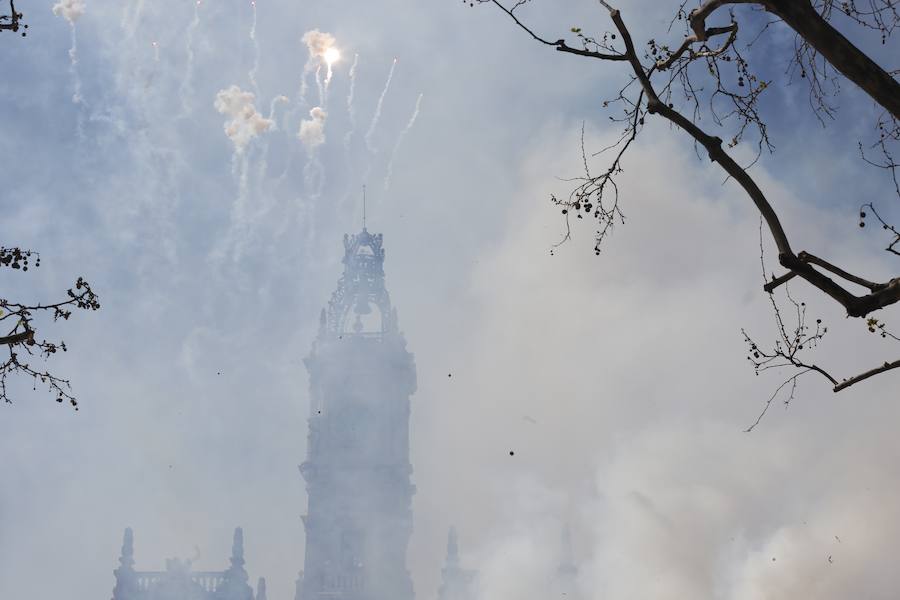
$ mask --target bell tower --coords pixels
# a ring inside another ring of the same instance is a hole
[[[364,227],[360,233],[344,237],[343,273],[326,309],[322,310],[318,335],[305,362],[310,378],[307,460],[299,467],[308,491],[308,512],[303,518],[306,534],[304,569],[297,583],[296,600],[414,600],[412,581],[406,566],[406,553],[412,529],[411,501],[414,493],[409,456],[410,397],[416,390],[416,373],[413,355],[408,351],[384,282],[382,235],[369,233]]]

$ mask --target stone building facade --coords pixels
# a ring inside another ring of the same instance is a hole
[[[124,533],[119,566],[114,572],[116,582],[111,600],[266,600],[265,579],[259,578],[256,593],[248,583],[248,575],[244,567],[243,546],[243,533],[241,528],[235,529],[230,565],[226,570],[219,572],[192,571],[190,560],[168,559],[165,571],[135,571],[133,531],[128,527]]]

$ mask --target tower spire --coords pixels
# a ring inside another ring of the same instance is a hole
[[[458,535],[455,527],[451,526],[448,533],[447,552],[446,563],[448,567],[459,567]]]
[[[266,581],[264,577],[260,577],[258,580],[256,596],[256,600],[267,600]]]
[[[133,567],[134,565],[133,533],[131,528],[126,528],[124,532],[120,558],[119,559],[120,566],[114,570],[116,582],[113,592],[112,600],[128,600],[135,597],[138,589],[137,577]]]
[[[230,561],[233,568],[237,569],[242,568],[244,564],[243,536],[242,527],[237,527],[234,532],[232,554]]]
[[[569,526],[565,525],[562,532],[560,550],[560,561],[553,579],[552,584],[554,595],[558,597],[565,596],[570,600],[577,600],[582,597],[578,592],[578,575],[579,571],[575,561],[570,530]]]
[[[132,568],[134,564],[133,533],[132,529],[129,527],[125,529],[123,536],[123,542],[121,550],[121,555],[119,560],[121,567],[127,570]]]
[[[366,230],[366,186],[364,183],[362,187],[363,197],[363,217],[362,221],[363,225],[363,230]]]
[[[443,569],[441,582],[438,592],[438,600],[474,600],[478,597],[477,588],[477,572],[461,568],[459,554],[458,535],[455,527],[451,527],[448,534],[447,555]]]
[[[224,600],[253,600],[253,591],[248,582],[248,574],[244,567],[243,529],[237,526],[234,531],[232,553],[230,560],[231,565],[223,574],[223,579],[217,590],[217,598]]]
[[[568,573],[577,572],[577,568],[575,565],[573,548],[572,547],[571,532],[569,526],[565,525],[562,532],[561,539],[561,559],[559,567],[559,571],[562,573]]]

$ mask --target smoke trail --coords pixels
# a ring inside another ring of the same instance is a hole
[[[125,8],[122,12],[122,21],[121,25],[129,39],[134,39],[134,35],[137,30],[138,24],[144,11],[144,0],[136,0]],[[60,0],[60,2],[70,2],[73,0]]]
[[[260,159],[258,163],[257,179],[260,183],[264,180],[268,168],[267,159],[269,148],[268,139],[263,146]],[[279,95],[272,99],[268,116],[266,120],[273,124],[271,129],[277,129],[276,122],[274,118],[276,108],[279,103],[287,103],[289,100],[287,96]]]
[[[327,98],[330,83],[333,77],[333,64],[340,59],[340,52],[334,47],[330,47],[321,58],[325,62],[327,69],[324,84],[324,93],[323,104]]]
[[[333,75],[333,62],[326,62],[327,69],[326,71],[326,75],[324,83],[324,92],[327,96],[328,89]],[[324,97],[323,102],[324,104]]]
[[[317,148],[326,142],[324,130],[326,122],[327,114],[321,107],[314,107],[310,112],[310,119],[302,121],[298,133],[298,137],[306,150],[308,157],[307,163],[304,169],[304,185],[313,198],[319,197],[324,186],[324,168],[317,155]]]
[[[232,222],[237,228],[248,222],[247,208],[249,193],[249,187],[248,183],[249,175],[249,156],[247,152],[241,155],[239,176],[238,183],[238,197],[234,206]],[[235,255],[239,254],[240,248],[235,247]]]
[[[247,240],[247,232],[249,225],[249,218],[247,214],[247,209],[249,193],[248,177],[249,167],[249,158],[248,153],[236,151],[232,156],[232,163],[231,167],[232,175],[238,186],[238,194],[231,211],[229,228],[226,234],[220,238],[210,254],[210,258],[217,262],[229,255],[233,261],[237,261],[241,256]]]
[[[257,15],[256,0],[251,0],[252,12],[253,12],[252,25],[249,34],[250,39],[253,45],[254,51],[254,62],[252,67],[248,74],[252,86],[257,97],[260,95],[258,83],[256,77],[259,68],[260,52],[259,42],[256,37]]]
[[[316,81],[319,98],[319,102],[320,106],[324,106],[325,102],[325,95],[326,93],[325,86],[321,77],[321,64],[315,69],[315,81]]]
[[[73,81],[73,92],[72,103],[78,105],[83,103],[83,97],[81,91],[82,85],[79,73],[77,67],[78,62],[77,55],[77,41],[76,30],[74,22],[70,22],[71,38],[71,46],[68,52],[70,59],[70,71]]]
[[[133,38],[144,7],[145,0],[137,0],[132,11],[128,5],[123,11],[121,26],[124,29],[128,32],[130,38]],[[60,4],[67,1],[68,0],[61,0]]]
[[[414,125],[420,111],[420,104],[424,94],[420,93],[416,101],[414,110],[405,128],[400,133],[393,150],[388,163],[386,176],[384,182],[384,188],[386,192],[389,189],[392,176],[393,166],[394,160],[404,138]]]
[[[179,90],[182,106],[182,116],[186,116],[190,111],[190,106],[188,100],[191,90],[191,83],[193,75],[194,59],[194,35],[200,23],[200,15],[199,10],[203,0],[196,0],[194,6],[194,14],[193,19],[188,27],[186,37],[186,63],[185,72]]]
[[[324,167],[317,155],[312,155],[304,168],[304,186],[309,192],[310,199],[314,200],[320,197],[324,188],[325,178],[325,174]]]
[[[366,146],[370,152],[374,154],[377,151],[372,144],[372,138],[381,114],[383,103],[390,86],[397,62],[397,58],[394,58],[383,90],[376,105],[376,109],[369,127],[364,139],[365,139]]]
[[[84,114],[85,105],[82,93],[82,84],[78,68],[77,49],[77,40],[75,24],[71,21],[70,25],[71,35],[71,46],[69,50],[70,64],[69,70],[73,83],[73,88],[72,103],[79,107],[76,119],[76,135],[80,140],[84,140],[84,123],[85,119]]]
[[[69,23],[71,32],[71,46],[69,50],[70,64],[70,71],[73,77],[74,83],[73,103],[78,104],[82,103],[81,88],[81,83],[77,68],[77,40],[75,28],[75,23],[84,13],[86,9],[84,0],[59,0],[52,8],[53,15],[61,16]]]
[[[292,116],[298,110],[303,108],[306,104],[306,95],[308,91],[308,85],[306,79],[308,74],[311,69],[308,62],[304,67],[301,79],[301,84],[297,94],[297,100],[295,109],[291,111]]]
[[[349,72],[349,90],[347,100],[348,113],[350,114],[351,121],[355,123],[355,111],[353,106],[353,102],[355,89],[355,84],[356,72],[358,65],[359,53],[354,53],[354,59]]]
[[[51,8],[54,15],[63,17],[70,24],[71,40],[71,45],[68,53],[70,58],[70,66],[69,70],[73,81],[73,88],[72,103],[83,109],[84,105],[81,89],[82,85],[77,66],[78,62],[77,55],[77,39],[75,23],[84,13],[86,8],[83,0],[60,0]],[[78,138],[83,138],[83,129],[84,117],[83,110],[79,110],[76,126]]]
[[[240,217],[244,217],[245,207],[243,202],[246,199],[248,187],[249,157],[247,153],[234,153],[232,157],[232,174],[238,182],[238,187],[239,191],[238,202],[235,207],[235,214]]]
[[[359,55],[356,53],[349,72],[349,90],[346,102],[350,126],[344,137],[344,144],[345,152],[349,161],[350,144],[356,128],[356,115],[353,103],[354,97],[356,72],[358,64]]]
[[[284,95],[279,95],[274,97],[270,104],[270,110],[268,120],[274,122],[274,114],[276,107],[278,103],[285,103],[289,102],[289,98]]]

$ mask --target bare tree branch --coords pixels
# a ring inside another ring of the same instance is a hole
[[[848,387],[873,376],[896,368],[900,367],[900,359],[892,362],[886,362],[880,366],[845,380],[834,387],[833,391],[838,392]]]
[[[764,282],[763,289],[770,294],[797,276],[841,305],[849,316],[866,318],[873,312],[900,302],[900,277],[878,282],[851,272],[831,261],[809,252],[796,253],[774,207],[751,174],[726,151],[721,138],[698,125],[703,115],[709,114],[717,127],[734,117],[739,127],[726,146],[736,146],[748,128],[758,131],[757,150],[772,149],[765,124],[758,110],[758,98],[771,85],[754,74],[736,44],[740,24],[731,10],[729,24],[708,26],[707,21],[719,8],[746,5],[769,12],[778,18],[762,25],[760,35],[776,22],[792,27],[799,41],[795,58],[803,76],[806,64],[811,65],[811,96],[827,111],[821,82],[832,75],[816,66],[821,61],[854,82],[886,111],[879,121],[879,138],[872,147],[880,151],[885,160],[876,162],[859,147],[863,160],[891,172],[898,197],[897,164],[888,143],[900,140],[897,116],[900,111],[900,86],[893,76],[870,59],[828,22],[836,0],[706,0],[690,13],[684,12],[688,0],[682,0],[677,17],[687,23],[688,34],[674,50],[651,38],[643,63],[620,11],[604,0],[597,0],[607,11],[616,31],[594,39],[576,27],[571,30],[581,41],[584,52],[596,58],[628,63],[631,75],[616,97],[602,105],[622,107],[623,113],[609,118],[625,128],[616,142],[603,151],[616,149],[609,167],[593,175],[583,152],[585,176],[567,180],[579,182],[566,199],[551,197],[566,217],[566,241],[570,236],[569,215],[592,214],[600,224],[596,237],[595,252],[622,214],[615,176],[622,172],[623,156],[642,129],[647,115],[657,115],[687,134],[742,190],[755,206],[777,249],[778,261],[788,272]],[[805,304],[794,302],[786,288],[785,293],[798,310],[798,322],[792,333],[785,325],[773,298],[773,306],[781,335],[774,349],[763,353],[753,344],[758,371],[786,366],[820,374],[838,391],[866,378],[857,375],[844,384],[820,366],[799,359],[798,351],[816,345],[826,330],[807,330],[804,320]],[[896,7],[890,0],[869,0],[866,10],[851,2],[840,3],[840,13],[886,37],[900,21]],[[524,24],[515,13],[528,0],[519,0],[509,10],[498,0],[476,0],[495,4],[534,39],[564,52],[574,48],[563,40],[549,41]],[[900,234],[871,208],[872,212],[893,238],[886,250],[899,256]],[[694,80],[707,72],[715,85],[709,86]],[[850,284],[865,287],[866,293],[856,294],[847,289]],[[716,48],[709,44],[710,39],[727,36]],[[797,381],[789,379],[793,391]]]
[[[67,299],[48,304],[17,302],[0,297],[0,327],[5,322],[12,328],[4,335],[0,336],[0,344],[8,347],[8,357],[0,363],[0,400],[6,403],[12,403],[7,387],[9,379],[14,375],[30,376],[36,386],[39,382],[46,385],[58,402],[68,401],[77,411],[78,401],[72,394],[69,381],[52,374],[49,370],[35,368],[21,356],[23,352],[29,357],[38,354],[45,359],[60,351],[64,352],[68,349],[63,341],[35,340],[35,313],[48,313],[53,321],[68,320],[73,309],[96,310],[100,308],[99,299],[87,281],[79,277],[73,289],[67,290]],[[40,256],[33,252],[15,247],[10,248],[0,247],[0,267],[7,267],[13,270],[28,271],[31,259],[35,258],[34,267],[40,267]]]

